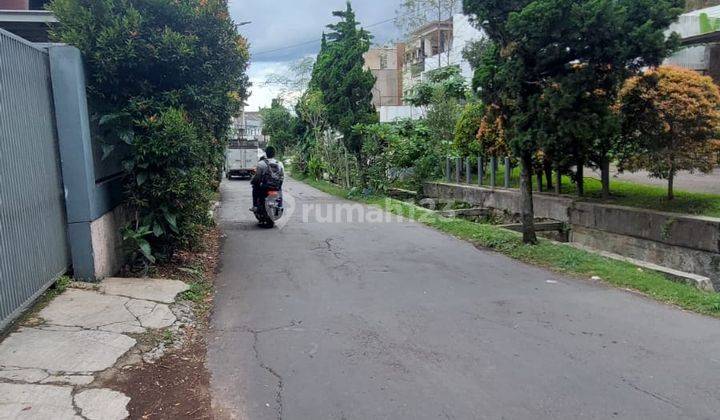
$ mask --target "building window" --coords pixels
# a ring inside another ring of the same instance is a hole
[[[387,69],[388,65],[388,58],[386,54],[387,53],[381,53],[380,56],[380,69]]]

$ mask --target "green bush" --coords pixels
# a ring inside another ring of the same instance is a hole
[[[478,102],[472,102],[465,105],[464,109],[457,122],[455,130],[454,145],[455,150],[462,156],[476,156],[480,154],[481,150],[479,141],[477,136],[481,126],[485,112],[485,108],[483,104]]]
[[[246,41],[237,32],[224,0],[53,0],[49,6],[60,22],[51,31],[52,40],[76,46],[81,50],[86,65],[88,98],[95,131],[111,144],[119,143],[128,153],[124,157],[126,201],[132,215],[132,221],[123,232],[129,254],[139,263],[154,262],[156,258],[170,257],[175,249],[194,245],[203,226],[210,222],[208,215],[214,190],[219,184],[230,119],[238,112],[242,102],[247,96],[248,80],[245,73],[249,59]],[[106,146],[105,153],[112,156],[114,146]]]

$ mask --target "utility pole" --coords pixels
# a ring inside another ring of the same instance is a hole
[[[442,0],[437,0],[438,12],[437,34],[438,42],[437,47],[438,61],[438,69],[442,68],[442,62],[441,41],[441,37],[442,33],[441,29],[442,11]]]

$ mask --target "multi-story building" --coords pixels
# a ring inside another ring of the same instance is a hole
[[[684,48],[680,50],[666,60],[664,64],[675,65],[691,69],[712,77],[716,83],[720,83],[720,5],[688,12],[680,16],[677,22],[669,28],[668,33],[677,32],[681,37]]]
[[[395,45],[371,48],[368,52],[364,54],[365,68],[370,70],[376,78],[376,82],[373,88],[373,105],[377,108],[384,106],[397,106],[402,105],[403,89],[402,71],[403,67],[405,50],[405,45],[401,43]]]
[[[406,45],[403,72],[403,84],[405,91],[411,90],[415,85],[421,81],[423,76],[428,70],[440,68],[450,64],[450,52],[452,48],[453,40],[453,19],[442,21],[436,21],[428,23],[414,31],[409,38]]]
[[[229,135],[231,140],[257,143],[258,147],[265,147],[268,140],[262,132],[263,128],[263,121],[259,112],[246,111],[242,109],[237,117],[233,117]]]
[[[428,73],[439,68],[450,66],[457,66],[461,71],[462,76],[471,81],[473,74],[473,70],[470,65],[463,57],[463,50],[471,43],[482,39],[484,35],[471,24],[467,16],[460,14],[455,14],[451,19],[427,23],[413,32],[404,46],[404,55],[401,67],[401,86],[400,97],[403,98],[407,92],[427,77]],[[387,122],[402,118],[419,118],[425,115],[425,110],[407,105],[401,100],[401,105],[382,105],[378,107],[381,122]]]
[[[4,29],[14,34],[33,42],[48,42],[49,38],[48,33],[49,26],[58,22],[51,12],[44,10],[47,0],[0,0],[0,28]]]

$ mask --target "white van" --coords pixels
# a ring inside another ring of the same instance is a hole
[[[227,180],[234,177],[245,178],[250,178],[255,174],[256,166],[258,162],[265,153],[258,146],[257,142],[241,141],[231,141],[226,153],[226,158],[225,167]]]

